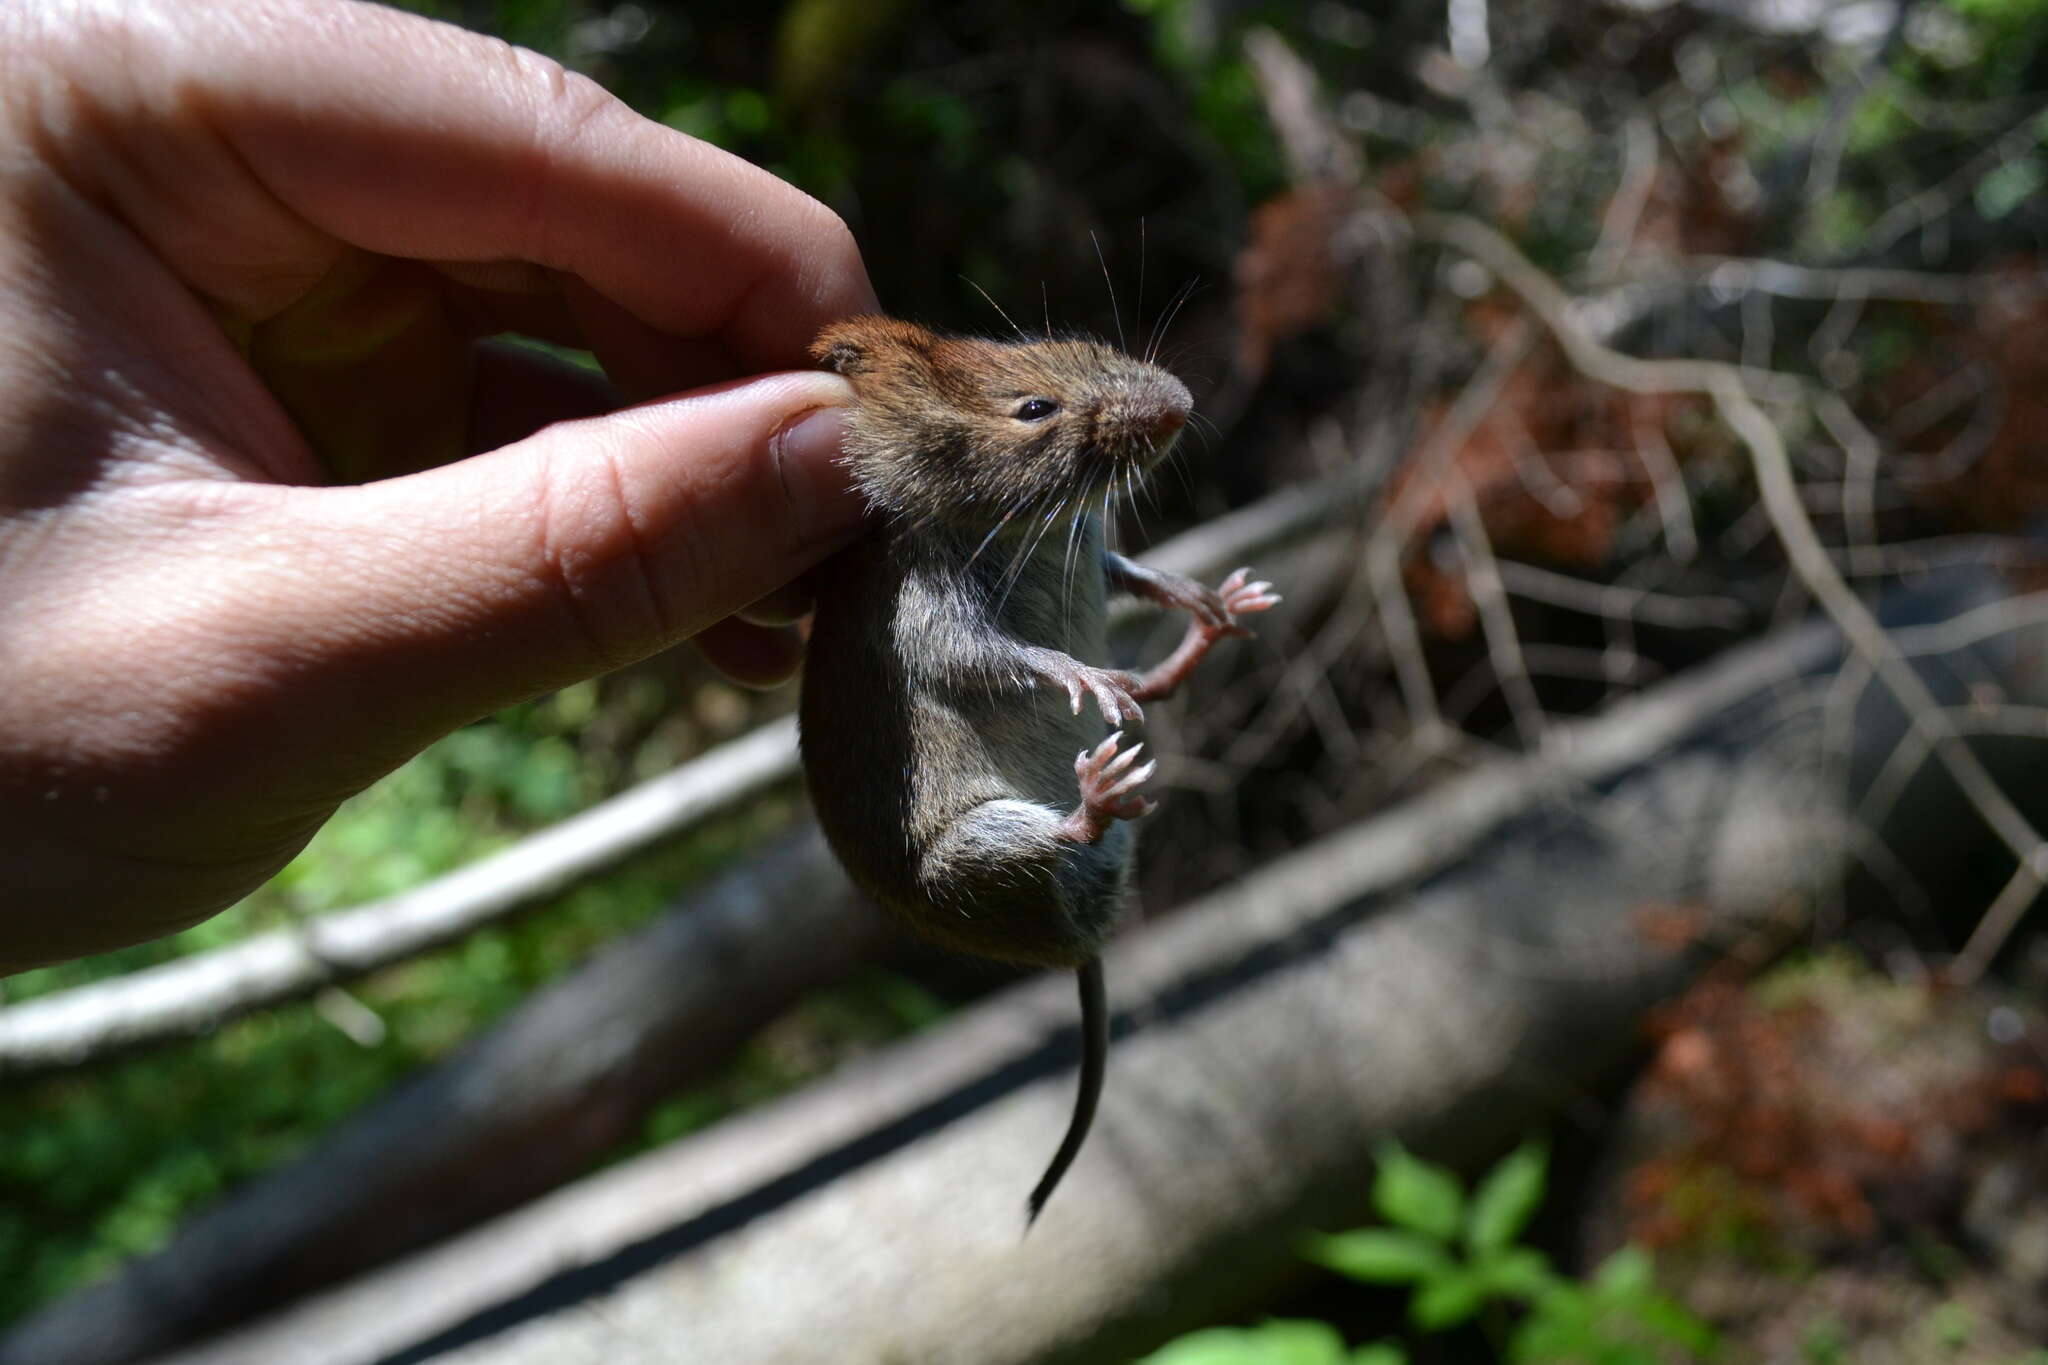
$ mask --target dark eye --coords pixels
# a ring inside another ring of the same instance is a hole
[[[1058,412],[1060,405],[1054,400],[1042,397],[1033,397],[1022,402],[1013,413],[1015,419],[1025,421],[1040,421]]]

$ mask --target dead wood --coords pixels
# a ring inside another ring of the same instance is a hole
[[[1033,981],[802,1093],[594,1177],[427,1252],[173,1359],[186,1365],[264,1362],[806,1360],[1008,1361],[1125,1359],[1179,1329],[1251,1303],[1297,1267],[1288,1242],[1304,1225],[1339,1227],[1361,1216],[1372,1139],[1391,1129],[1436,1156],[1469,1161],[1583,1094],[1632,1054],[1639,1011],[1697,971],[1706,947],[1744,925],[1791,922],[1839,883],[1863,844],[1848,795],[1883,770],[1907,724],[1881,690],[1849,698],[1849,786],[1823,755],[1820,719],[1842,656],[1839,635],[1819,623],[1736,652],[1585,724],[1557,728],[1534,757],[1477,771],[1401,809],[1319,842],[1119,945],[1109,961],[1120,1036],[1099,1133],[1031,1237],[1022,1239],[1021,1199],[1069,1102],[1073,1038],[1067,982]],[[2024,698],[2042,675],[2040,630],[2013,628],[1911,656],[1926,686],[1948,705],[1992,681]],[[1897,816],[1928,827],[1967,817],[1952,787],[1919,783],[1901,795]],[[1680,950],[1646,924],[1646,910],[1699,906],[1708,939]],[[1949,620],[1957,604],[1922,593],[1902,602],[1912,621]]]
[[[808,993],[837,981],[890,939],[879,913],[858,898],[808,822],[686,899],[655,925],[618,943],[526,1003],[484,1038],[396,1090],[293,1164],[253,1183],[182,1228],[163,1251],[28,1320],[0,1342],[0,1360],[105,1365],[173,1347],[364,1270],[553,1189],[633,1137],[649,1109],[670,1093],[707,1079],[759,1029]]]

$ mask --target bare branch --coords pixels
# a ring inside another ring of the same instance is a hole
[[[1748,620],[1747,608],[1733,598],[1714,596],[1681,597],[1618,584],[1606,584],[1572,577],[1513,560],[1500,560],[1497,566],[1500,580],[1511,594],[1583,613],[1677,629],[1736,629]]]
[[[1637,392],[1689,392],[1710,395],[1724,420],[1749,451],[1765,511],[1800,580],[1909,715],[1939,761],[2020,865],[2015,882],[2000,899],[2000,904],[2037,892],[2048,873],[2048,845],[1962,740],[1928,688],[1865,605],[1843,579],[1807,516],[1781,437],[1752,394],[1756,389],[1782,401],[1804,397],[1804,384],[1794,377],[1702,360],[1643,360],[1614,351],[1589,338],[1573,319],[1570,299],[1502,236],[1472,218],[1428,214],[1417,219],[1417,229],[1486,263],[1538,315],[1577,368],[1596,380]],[[1957,980],[1966,982],[1995,949],[1972,939],[1972,955],[1956,964]]]

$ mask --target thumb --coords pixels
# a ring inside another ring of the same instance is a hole
[[[791,372],[702,390],[598,418],[560,424],[502,449],[418,474],[355,487],[295,487],[207,478],[135,480],[42,535],[39,554],[11,557],[41,569],[0,626],[60,620],[6,677],[12,689],[0,714],[0,827],[34,816],[1,859],[28,849],[27,871],[0,875],[58,898],[84,886],[88,915],[31,952],[71,952],[169,930],[241,893],[282,864],[338,804],[449,730],[509,703],[662,649],[767,593],[856,533],[861,508],[838,461],[839,416],[852,391],[835,375]]]
[[[638,660],[687,638],[786,583],[857,532],[862,506],[838,460],[842,410],[853,398],[844,380],[821,372],[793,372],[715,386],[599,417],[555,425],[500,450],[413,475],[356,487],[319,490],[307,541],[327,546],[352,570],[305,604],[319,617],[295,629],[324,635],[336,652],[328,667],[398,699],[429,734],[552,687]]]

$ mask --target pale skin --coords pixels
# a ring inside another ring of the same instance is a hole
[[[833,213],[762,171],[637,116],[593,85],[505,44],[349,0],[12,0],[0,16],[0,455],[0,972],[161,935],[202,919],[268,878],[350,796],[450,729],[511,703],[691,639],[735,677],[770,682],[795,667],[792,579],[857,532],[861,508],[835,461],[846,382],[808,369],[804,346],[826,321],[875,308],[855,246]],[[610,382],[475,340],[507,329],[593,350]]]

